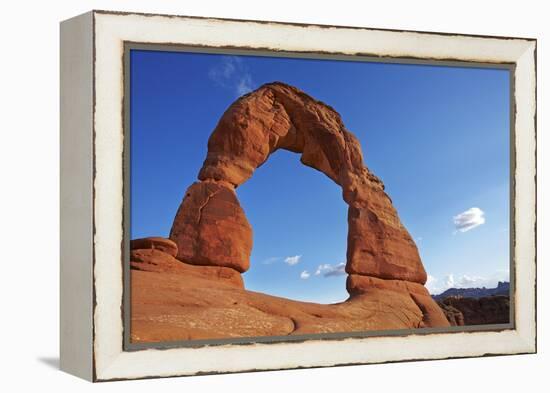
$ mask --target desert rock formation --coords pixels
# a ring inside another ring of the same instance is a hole
[[[229,197],[232,191],[251,177],[255,169],[266,162],[270,154],[280,148],[301,154],[300,162],[324,173],[342,188],[343,198],[349,206],[348,217],[348,246],[346,271],[351,274],[367,275],[385,279],[400,279],[424,284],[427,277],[414,242],[402,224],[381,181],[364,166],[360,142],[345,127],[338,113],[328,105],[316,100],[294,87],[281,83],[270,83],[235,101],[223,115],[209,139],[207,156],[198,176],[201,181],[190,187],[175,218],[170,237],[180,247],[180,257],[190,263],[229,266],[234,257],[250,256],[252,245],[247,233],[249,226],[236,198]],[[245,241],[240,242],[237,235],[228,239],[225,230],[216,230],[215,224],[238,229],[240,235],[246,235]],[[210,255],[210,246],[223,243],[226,250],[222,258]],[[207,213],[212,204],[217,217],[200,222],[202,212]],[[239,260],[239,271],[244,271],[250,262]],[[214,188],[224,195],[218,198]]]
[[[447,318],[452,326],[474,325],[497,324],[506,324],[510,322],[510,297],[507,295],[495,295],[485,297],[475,298],[456,296],[450,296],[438,302],[438,304],[443,310]]]
[[[436,303],[440,306],[444,313],[451,326],[463,326],[465,325],[464,320],[464,316],[461,311],[454,307],[450,305],[440,302]]]
[[[438,305],[434,302],[430,305],[426,289],[421,284],[364,277],[360,277],[372,281],[372,285],[359,283],[348,300],[342,303],[326,305],[296,301],[245,290],[240,273],[232,268],[213,266],[200,266],[184,263],[173,256],[154,247],[143,249],[133,249],[130,256],[131,266],[131,338],[133,342],[150,342],[262,336],[278,336],[323,333],[350,332],[389,329],[405,329],[448,325],[442,312],[435,312],[429,308]],[[133,245],[145,245],[147,241],[133,242]]]
[[[189,187],[175,217],[169,237],[178,249],[168,248],[169,252],[150,246],[138,248],[147,244],[147,240],[136,241],[132,247],[132,336],[135,341],[154,341],[174,339],[272,335],[449,326],[449,322],[423,285],[427,277],[415,243],[401,222],[389,196],[385,193],[383,182],[365,167],[359,140],[346,129],[340,116],[335,110],[294,87],[277,82],[267,84],[235,101],[225,112],[210,137],[206,158],[198,176],[199,181]],[[325,174],[341,187],[344,201],[348,204],[347,287],[350,297],[346,302],[333,305],[321,305],[294,301],[248,291],[221,277],[227,270],[214,271],[210,268],[229,269],[238,274],[248,270],[252,245],[252,230],[238,201],[235,189],[251,177],[256,168],[264,164],[276,149],[284,149],[301,154],[301,162]],[[185,272],[176,267],[178,263],[185,266]]]
[[[252,247],[252,229],[238,201],[234,188],[220,182],[204,181],[195,183],[188,188],[183,201],[179,208],[171,230],[170,236],[178,245],[178,250],[177,258],[188,263],[197,265],[218,266],[230,267],[242,273],[249,269],[249,260]]]

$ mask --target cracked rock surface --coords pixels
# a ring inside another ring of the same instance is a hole
[[[191,264],[200,265],[229,267],[241,272],[248,270],[250,254],[252,249],[252,229],[239,203],[234,189],[219,182],[204,181],[192,184],[187,190],[183,201],[178,210],[169,236],[178,246],[177,258]]]

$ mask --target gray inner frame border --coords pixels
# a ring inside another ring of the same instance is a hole
[[[162,44],[125,41],[123,53],[123,140],[123,240],[122,244],[123,290],[123,301],[121,309],[123,321],[123,351],[132,351],[148,349],[195,348],[207,346],[232,344],[237,345],[249,345],[259,343],[272,344],[286,342],[303,342],[309,340],[338,340],[354,338],[419,335],[439,333],[455,333],[511,330],[515,329],[515,309],[516,305],[515,276],[515,186],[516,155],[515,148],[515,64],[499,62],[490,63],[467,61],[395,57],[385,57],[365,54],[353,55],[334,53],[281,51],[263,48],[215,47],[168,43]],[[349,61],[454,67],[501,69],[509,70],[509,152],[510,156],[509,209],[509,232],[510,314],[509,323],[461,326],[442,328],[426,328],[309,334],[301,335],[245,337],[218,339],[182,340],[161,342],[139,343],[131,343],[131,298],[130,243],[131,197],[130,193],[131,137],[130,96],[131,88],[130,78],[131,72],[130,52],[133,50],[233,55],[305,59]]]

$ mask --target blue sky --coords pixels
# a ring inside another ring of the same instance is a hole
[[[283,81],[334,107],[341,115],[346,126],[361,142],[366,165],[383,180],[403,223],[416,241],[429,278],[428,287],[435,294],[451,286],[494,286],[498,280],[508,280],[509,252],[509,76],[508,70],[494,69],[322,60],[131,50],[131,238],[168,235],[174,216],[187,187],[194,182],[205,157],[208,138],[224,111],[238,96],[271,81]],[[340,268],[346,254],[347,208],[339,187],[323,174],[301,164],[297,154],[278,150],[249,180],[237,189],[237,194],[254,231],[254,242],[250,270],[243,276],[248,289],[296,299],[327,303],[346,299],[345,278]]]

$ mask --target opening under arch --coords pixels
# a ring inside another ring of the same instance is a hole
[[[250,290],[292,299],[320,303],[332,303],[345,300],[348,294],[345,289],[345,272],[343,268],[346,258],[347,230],[347,206],[342,197],[341,188],[325,175],[300,163],[298,154],[283,150],[278,150],[270,156],[270,160],[257,169],[252,177],[237,189],[239,200],[254,231],[254,235],[250,268],[243,276],[246,288]]]

